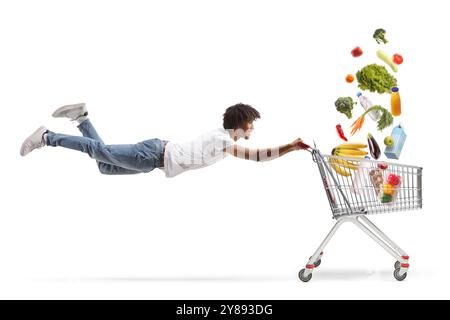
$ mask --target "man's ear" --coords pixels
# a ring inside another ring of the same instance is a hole
[[[235,129],[234,132],[236,137],[239,136],[243,136],[245,135],[245,131],[241,128],[237,128],[239,129]]]

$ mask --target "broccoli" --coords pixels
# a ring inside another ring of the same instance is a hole
[[[378,44],[382,42],[385,44],[388,42],[385,38],[386,31],[385,30],[380,28],[380,29],[375,30],[374,35],[373,33],[373,37],[377,42]]]
[[[353,105],[357,103],[355,101],[354,103],[351,97],[341,97],[336,100],[335,105],[338,112],[344,113],[350,120],[352,117],[352,113]]]

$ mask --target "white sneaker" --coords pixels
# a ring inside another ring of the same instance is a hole
[[[78,104],[66,105],[59,108],[53,112],[52,116],[57,118],[61,118],[65,117],[70,119],[75,122],[78,118],[89,115],[85,103],[80,103]]]
[[[46,133],[47,129],[46,127],[42,126],[41,126],[23,142],[20,152],[21,156],[25,156],[26,155],[35,149],[40,148],[46,145],[46,142],[44,137],[44,133]]]

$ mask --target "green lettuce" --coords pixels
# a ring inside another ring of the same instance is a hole
[[[356,73],[356,77],[359,84],[358,87],[363,90],[368,90],[372,92],[377,92],[380,94],[386,93],[390,93],[392,87],[397,87],[397,82],[396,78],[391,75],[384,66],[382,66],[375,64],[371,64],[366,66],[360,70]]]

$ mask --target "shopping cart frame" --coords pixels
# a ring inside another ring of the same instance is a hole
[[[314,148],[310,147],[306,150],[312,154],[313,161],[317,163],[333,214],[333,218],[336,219],[336,223],[318,248],[310,258],[304,269],[299,272],[299,279],[305,283],[311,280],[313,271],[321,264],[324,250],[327,245],[338,230],[343,224],[349,222],[354,224],[390,254],[395,259],[394,272],[394,278],[399,281],[403,281],[407,276],[410,265],[410,256],[366,217],[370,211],[363,207],[355,209],[355,205],[350,200],[348,196],[341,187],[340,183],[327,162],[325,157],[329,158],[333,156],[325,156],[318,150],[314,143]],[[404,167],[414,168],[417,175],[417,184],[414,188],[418,195],[414,199],[414,205],[410,209],[418,209],[422,208],[422,167],[406,166]],[[336,187],[334,191],[338,192],[346,207],[345,214],[339,214],[333,201],[333,195],[327,180],[330,176]],[[341,159],[362,161],[360,159],[337,157]],[[388,212],[389,208],[383,211]]]

